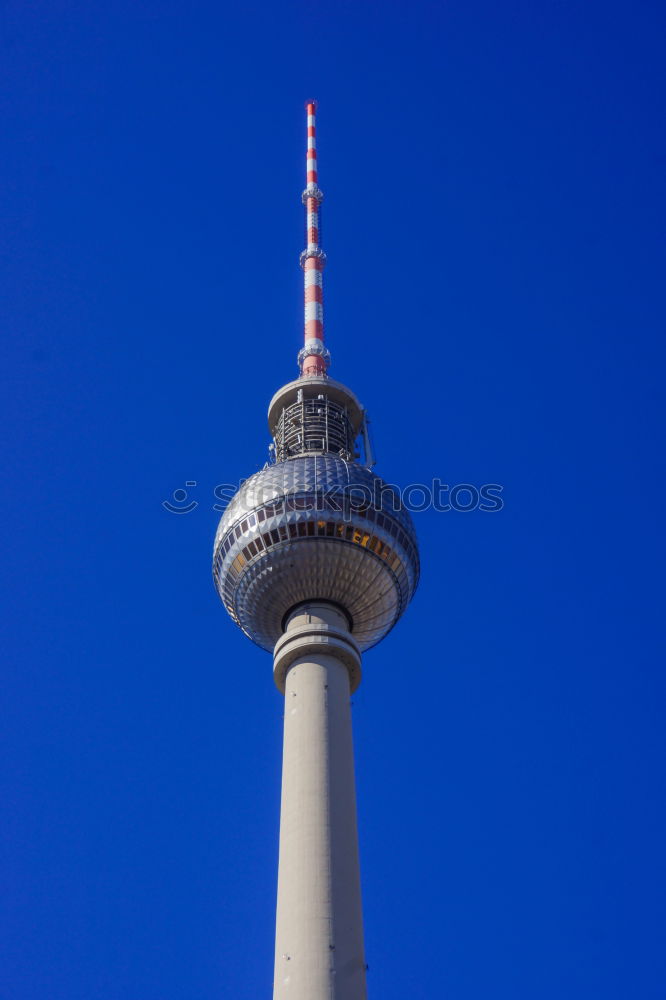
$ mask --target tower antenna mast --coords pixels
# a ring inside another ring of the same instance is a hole
[[[325,376],[330,362],[330,355],[324,345],[323,292],[323,273],[326,262],[326,254],[319,245],[320,231],[319,215],[323,194],[318,185],[317,151],[316,144],[316,101],[309,101],[305,104],[307,119],[306,186],[301,196],[306,212],[306,247],[300,255],[300,263],[304,273],[304,345],[298,356],[302,376]]]

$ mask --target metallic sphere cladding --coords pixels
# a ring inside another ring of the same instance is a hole
[[[213,570],[215,584],[228,613],[248,637],[270,652],[283,632],[283,619],[293,607],[304,601],[327,600],[343,607],[351,620],[352,632],[361,649],[369,648],[381,640],[402,615],[417,586],[419,571],[417,540],[410,515],[402,505],[398,492],[368,469],[330,453],[304,455],[268,466],[247,480],[229,504],[221,520],[215,540]]]

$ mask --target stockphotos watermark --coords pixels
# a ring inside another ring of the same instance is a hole
[[[412,513],[428,511],[469,513],[477,510],[486,513],[496,513],[503,509],[503,485],[495,483],[474,484],[464,483],[450,485],[435,477],[429,484],[413,483],[402,488],[377,480],[373,485],[354,483],[295,488],[293,482],[285,483],[282,491],[273,479],[268,482],[243,480],[237,484],[219,484],[213,490],[212,511],[223,512],[233,497],[238,507],[238,513],[251,510],[272,502],[284,502],[287,511],[308,509],[337,511],[346,519],[353,517],[354,513],[371,507],[378,511],[390,512],[405,509]],[[187,492],[199,487],[196,480],[187,480],[184,487],[174,489],[170,499],[161,501],[163,508],[172,514],[189,514],[202,505]]]

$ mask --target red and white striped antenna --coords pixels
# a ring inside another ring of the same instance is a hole
[[[330,355],[324,345],[323,302],[323,272],[327,257],[319,244],[319,209],[324,196],[318,185],[316,138],[316,101],[308,101],[305,106],[307,115],[306,187],[301,197],[306,211],[306,232],[307,246],[300,256],[300,263],[304,273],[304,346],[299,353],[298,358],[302,376],[325,376],[330,360]]]

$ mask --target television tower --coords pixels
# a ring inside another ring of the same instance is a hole
[[[274,655],[274,681],[284,696],[284,736],[273,1000],[365,1000],[366,964],[364,952],[350,698],[361,681],[361,653],[379,642],[400,618],[414,593],[420,572],[417,541],[412,521],[397,492],[374,474],[366,413],[353,392],[328,376],[330,356],[324,344],[323,277],[326,257],[319,241],[322,193],[318,186],[315,102],[307,102],[306,186],[302,198],[306,213],[307,244],[299,259],[304,272],[305,340],[298,357],[299,376],[279,389],[268,406],[272,461],[245,482],[224,511],[215,539],[213,569],[215,585],[228,613],[250,639]],[[363,441],[363,462],[356,445],[359,438]]]

